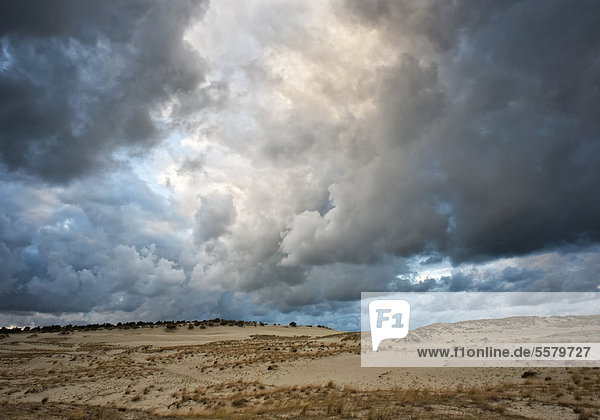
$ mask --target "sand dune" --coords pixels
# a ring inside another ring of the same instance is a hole
[[[590,355],[597,360],[554,360],[550,361],[526,359],[514,360],[492,360],[460,358],[446,359],[419,358],[416,350],[424,348],[441,348],[466,347],[482,349],[486,347],[499,348],[512,342],[515,346],[526,345],[537,345],[560,346],[564,344],[583,343],[600,343],[600,316],[571,316],[549,317],[526,316],[495,319],[484,319],[450,323],[438,323],[414,329],[404,339],[387,339],[381,343],[377,352],[370,351],[371,345],[370,333],[363,333],[362,338],[363,349],[362,366],[433,367],[441,367],[445,366],[466,367],[509,366],[515,367],[538,366],[598,366],[600,346],[592,347]]]
[[[125,330],[80,331],[68,334],[55,333],[13,334],[0,340],[0,418],[88,418],[153,418],[157,416],[191,416],[211,418],[277,418],[334,417],[380,418],[450,416],[482,418],[597,418],[600,412],[600,370],[596,368],[538,368],[528,374],[521,368],[360,368],[360,333],[345,333],[324,328],[273,326],[222,326],[190,329],[182,324],[173,332],[167,332],[164,327],[148,327]],[[491,334],[508,326],[522,332],[543,331],[546,338],[556,341],[564,318],[523,317],[480,321],[449,325],[436,324],[416,330],[412,337],[420,339],[458,329],[472,328],[474,332]],[[598,317],[581,317],[575,320],[579,327],[570,331],[578,337],[598,338]]]

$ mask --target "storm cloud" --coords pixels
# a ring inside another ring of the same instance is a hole
[[[2,141],[0,156],[9,170],[22,171],[52,182],[64,182],[96,170],[109,169],[115,163],[114,152],[142,152],[158,143],[165,130],[172,126],[174,121],[167,120],[168,110],[182,96],[194,94],[204,80],[204,62],[183,39],[183,32],[191,20],[200,18],[205,8],[204,3],[179,0],[171,3],[144,1],[109,3],[95,0],[87,2],[53,0],[41,3],[34,1],[15,2],[5,1],[0,3],[0,32],[2,52],[2,72],[0,76],[0,134]]]
[[[55,0],[47,2],[0,2],[0,237],[0,308],[6,323],[226,317],[280,321],[290,318],[346,328],[358,327],[358,314],[351,314],[362,291],[597,291],[600,284],[600,57],[600,13],[596,2],[474,1],[260,1],[84,2]]]
[[[361,10],[356,14],[366,25],[383,26],[385,36],[424,46],[424,58],[403,51],[391,65],[379,68],[375,75],[372,98],[377,108],[369,138],[363,139],[375,153],[359,168],[349,167],[342,182],[328,185],[333,209],[325,215],[305,211],[296,217],[282,247],[291,262],[319,263],[342,260],[362,262],[390,253],[400,256],[436,251],[449,255],[457,262],[500,256],[518,255],[567,243],[598,241],[600,231],[598,181],[600,174],[600,128],[598,124],[600,69],[596,51],[600,45],[596,6],[574,8],[563,2],[547,4],[542,13],[535,3],[517,3],[490,16],[476,16],[489,10],[484,3],[471,6],[459,1],[455,11],[449,4],[392,2],[381,16],[372,16],[373,10]],[[431,19],[442,26],[430,33],[413,32],[411,27],[424,28]],[[350,156],[353,163],[361,157]],[[406,29],[403,18],[410,22]]]

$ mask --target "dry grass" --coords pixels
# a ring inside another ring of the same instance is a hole
[[[361,390],[346,386],[338,386],[332,381],[325,385],[313,385],[273,387],[263,384],[259,381],[247,381],[241,380],[217,383],[208,387],[202,387],[178,396],[170,408],[173,414],[192,417],[234,419],[257,418],[358,418],[362,419],[429,418],[441,415],[450,418],[524,418],[519,412],[520,407],[555,409],[582,418],[589,418],[600,415],[600,376],[596,370],[571,393],[564,390],[574,382],[573,376],[561,382],[542,379],[522,381],[495,386],[466,388],[461,386],[440,390],[425,388],[399,388],[371,390]],[[561,390],[561,398],[553,397]],[[573,374],[576,378],[580,371]]]
[[[378,389],[365,389],[345,385],[336,380],[315,384],[299,384],[295,386],[276,386],[267,379],[257,380],[264,375],[277,375],[292,363],[300,361],[306,364],[333,356],[358,354],[360,347],[360,334],[336,334],[321,338],[306,336],[284,337],[272,335],[256,335],[249,339],[215,342],[191,346],[121,346],[117,344],[97,344],[65,345],[61,337],[48,337],[42,332],[36,339],[39,348],[6,345],[0,353],[0,402],[0,418],[121,418],[125,409],[131,418],[154,418],[165,416],[235,419],[282,418],[344,418],[377,419],[446,417],[450,418],[519,418],[550,411],[550,417],[597,418],[600,414],[600,368],[539,369],[524,375],[526,370],[516,371],[509,381],[477,387],[461,384],[443,389],[409,385],[401,387],[392,385]],[[76,405],[80,400],[77,393],[83,388],[92,389],[90,400],[102,393],[103,407]],[[263,374],[243,377],[250,369]],[[188,375],[194,366],[194,375]]]

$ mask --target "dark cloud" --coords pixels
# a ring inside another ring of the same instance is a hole
[[[134,310],[160,294],[175,294],[186,284],[186,275],[176,261],[183,245],[177,231],[188,227],[169,205],[168,200],[152,191],[148,186],[129,171],[123,171],[110,176],[76,181],[66,186],[47,187],[15,181],[0,183],[0,194],[14,197],[0,204],[0,250],[2,294],[0,311],[74,312]]]
[[[307,210],[296,217],[281,245],[289,263],[324,264],[336,261],[357,262],[375,261],[387,254],[402,256],[434,252],[450,255],[455,263],[528,253],[572,243],[594,243],[600,240],[600,221],[595,210],[600,204],[600,89],[600,65],[596,52],[600,47],[600,17],[594,2],[583,2],[577,5],[559,1],[547,3],[542,11],[536,2],[503,2],[499,8],[484,2],[395,2],[371,4],[349,3],[353,19],[361,19],[390,38],[415,43],[416,52],[400,54],[396,64],[377,69],[373,95],[377,108],[370,139],[372,158],[358,166],[350,165],[343,182],[334,181],[329,187],[332,210],[323,216]],[[349,162],[360,162],[361,157],[348,155]]]
[[[143,152],[159,142],[168,123],[161,122],[161,108],[193,92],[200,92],[200,83],[204,81],[205,64],[183,39],[184,30],[192,20],[201,17],[206,8],[206,2],[181,0],[171,2],[137,1],[113,3],[98,1],[70,1],[56,0],[45,2],[26,1],[20,2],[1,1],[0,6],[0,136],[1,140],[0,157],[8,169],[33,174],[52,182],[67,181],[115,162],[114,153],[120,151]]]
[[[82,2],[0,2],[0,196],[0,276],[2,311],[42,319],[65,319],[60,313],[81,313],[80,320],[107,320],[214,317],[267,317],[271,320],[331,318],[336,326],[357,325],[350,314],[361,291],[595,291],[598,287],[600,180],[600,12],[595,2],[536,1],[373,1],[250,3],[175,1]]]
[[[365,2],[358,0],[346,0],[342,2],[354,22],[372,27],[381,31],[392,39],[409,35],[414,41],[418,42],[420,37],[426,39],[428,46],[438,51],[443,51],[456,48],[462,37],[471,38],[474,32],[493,21],[496,17],[512,7],[518,6],[519,1],[496,2],[492,0],[464,0],[456,2],[444,2],[429,0],[419,2],[380,0]]]
[[[597,247],[573,253],[549,253],[525,257],[520,261],[514,261],[504,267],[484,266],[478,269],[459,269],[450,276],[441,277],[438,281],[432,280],[433,290],[444,291],[481,291],[504,292],[597,292],[600,285],[600,267]]]
[[[200,199],[200,208],[195,214],[196,225],[194,233],[194,241],[199,245],[212,239],[217,239],[226,232],[229,227],[235,220],[236,214],[236,210],[233,204],[232,197],[225,194],[213,193]]]
[[[34,36],[39,37],[75,37],[86,43],[95,43],[100,36],[106,36],[115,41],[125,42],[131,39],[132,25],[146,13],[151,6],[151,2],[132,2],[116,4],[107,7],[105,2],[94,0],[83,2],[74,0],[48,1],[42,3],[30,0],[25,0],[20,2],[0,1],[0,15],[2,19],[0,23],[0,36],[10,34],[20,37]]]

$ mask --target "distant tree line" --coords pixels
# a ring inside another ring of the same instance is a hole
[[[56,325],[28,327],[14,327],[10,328],[4,327],[0,328],[0,334],[28,333],[47,332],[58,332],[67,334],[71,332],[82,331],[111,330],[122,330],[155,327],[164,327],[168,331],[173,331],[180,327],[186,327],[190,329],[197,327],[204,329],[208,327],[225,326],[236,326],[240,327],[251,326],[280,325],[282,324],[267,324],[263,322],[220,319],[222,318],[216,318],[211,320],[196,321],[188,321],[182,320],[176,321],[172,320],[166,321],[146,322],[144,321],[119,323],[115,324],[109,323],[97,324],[75,325],[70,324],[66,325]],[[298,323],[291,321],[288,326],[296,327]],[[316,328],[329,328],[323,325],[317,325]],[[307,325],[309,328],[313,325]]]

